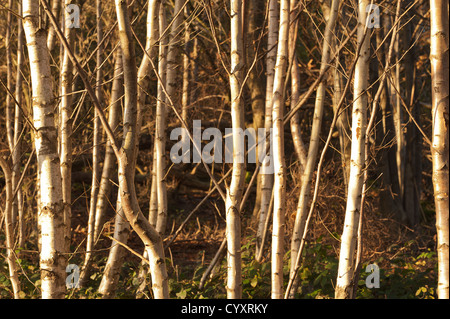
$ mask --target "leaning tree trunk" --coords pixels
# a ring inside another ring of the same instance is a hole
[[[306,162],[306,166],[302,178],[301,187],[297,209],[296,216],[291,243],[291,264],[290,271],[291,275],[295,271],[297,255],[303,235],[306,220],[308,212],[307,207],[309,201],[310,187],[314,169],[316,164],[320,140],[320,133],[324,108],[325,93],[326,85],[322,82],[317,86],[314,114],[309,147]],[[333,0],[329,19],[326,26],[323,43],[321,65],[321,70],[325,69],[329,63],[330,55],[330,47],[334,28],[338,14],[339,0]],[[294,282],[290,297],[292,297],[296,290],[296,285]]]
[[[153,286],[152,286],[155,299],[168,298],[169,294],[167,273],[164,260],[164,253],[162,240],[157,231],[149,223],[142,213],[138,204],[134,183],[134,175],[137,140],[138,136],[137,127],[138,129],[137,90],[137,71],[135,57],[134,47],[132,43],[133,39],[130,20],[128,14],[127,1],[116,0],[115,3],[118,21],[119,35],[122,50],[125,90],[124,132],[124,138],[122,146],[118,153],[119,171],[119,188],[121,204],[125,215],[132,228],[142,240],[148,252]]]
[[[23,0],[23,18],[29,58],[32,88],[33,114],[33,120],[36,131],[35,138],[35,144],[40,185],[40,204],[38,217],[40,228],[40,240],[41,244],[40,259],[42,298],[63,298],[65,293],[65,268],[66,260],[64,256],[64,210],[60,164],[57,143],[57,128],[55,124],[56,101],[53,94],[52,80],[50,69],[50,59],[46,42],[46,33],[39,29],[39,2],[34,0]]]
[[[432,143],[431,148],[433,168],[433,182],[436,211],[437,244],[438,262],[438,282],[437,293],[439,298],[444,299],[449,299],[449,180],[449,64],[449,35],[448,8],[446,1],[440,0],[430,0],[431,39],[431,47],[430,52],[432,83]]]
[[[116,165],[114,152],[111,146],[111,142],[107,139],[105,150],[105,157],[99,189],[96,207],[94,231],[94,241],[97,241],[101,233],[104,223],[104,215],[109,204],[108,198],[111,192],[111,188],[112,184],[110,180],[112,179]],[[123,92],[123,76],[121,51],[119,47],[115,53],[115,61],[109,108],[108,122],[114,133],[118,128],[121,110],[121,103]]]
[[[240,94],[243,78],[243,47],[242,0],[231,0],[231,65],[230,78],[231,100],[231,111],[233,135],[232,137],[233,149],[233,166],[232,177],[229,188],[227,190],[225,206],[226,208],[226,234],[228,251],[227,252],[227,299],[240,299],[242,295],[241,243],[241,225],[239,205],[242,197],[245,174],[245,164],[242,160],[244,153],[241,142],[244,124],[244,108],[242,99]]]
[[[291,94],[290,105],[292,109],[300,100],[300,87],[301,83],[300,76],[301,73],[296,54],[296,49],[298,30],[299,15],[302,4],[296,0],[291,0],[291,4],[289,45],[289,54],[291,81]],[[290,121],[290,129],[295,152],[299,161],[302,171],[306,165],[306,150],[301,136],[300,119],[300,113],[296,112]]]
[[[290,0],[282,0],[280,4],[280,21],[277,56],[275,69],[273,99],[273,105],[272,109],[273,115],[273,150],[274,172],[274,184],[273,191],[274,195],[273,214],[272,247],[271,257],[272,255],[272,299],[283,299],[283,268],[284,246],[285,225],[284,221],[286,200],[286,188],[284,148],[284,125],[283,121],[284,111],[284,96],[285,78],[288,59],[289,30]]]
[[[353,287],[352,279],[354,278],[354,257],[361,204],[362,189],[364,182],[365,146],[367,119],[367,107],[368,99],[366,91],[368,84],[369,63],[370,51],[370,36],[365,34],[366,16],[366,8],[369,3],[369,0],[360,0],[358,8],[358,47],[362,43],[355,69],[354,90],[353,94],[352,127],[351,161],[347,202],[343,233],[341,239],[338,274],[335,293],[335,297],[339,299],[345,299],[350,298]]]

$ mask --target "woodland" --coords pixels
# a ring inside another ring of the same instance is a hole
[[[449,1],[441,0],[0,0],[0,299],[449,299]]]

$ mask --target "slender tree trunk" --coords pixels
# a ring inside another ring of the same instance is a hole
[[[365,165],[365,146],[367,119],[367,95],[366,91],[368,84],[369,63],[370,51],[370,35],[365,35],[366,17],[366,8],[369,3],[367,0],[360,0],[358,6],[358,46],[362,43],[361,49],[355,69],[354,90],[353,94],[354,98],[352,114],[352,136],[351,161],[347,202],[343,233],[341,239],[341,244],[338,273],[335,295],[337,299],[346,299],[350,297],[353,289],[354,267],[354,257],[361,204],[362,191],[364,180],[363,170]]]
[[[48,28],[47,41],[47,46],[49,50],[49,51],[53,51],[56,41],[55,42],[56,37],[56,33],[54,27],[50,24]],[[65,0],[53,0],[52,3],[52,11],[54,16],[58,18],[59,14],[61,6],[61,2],[65,3]],[[66,15],[66,13],[63,14]]]
[[[70,60],[68,51],[64,49],[63,56],[61,78],[61,100],[59,114],[60,112],[60,135],[61,139],[60,143],[61,168],[62,184],[62,188],[64,207],[65,239],[65,246],[66,252],[70,252],[70,241],[71,237],[70,232],[71,222],[71,202],[72,184],[71,180],[72,168],[72,113],[73,111],[72,102],[73,66]],[[64,31],[66,39],[73,51],[74,45],[74,32],[72,28],[69,28],[67,22]],[[69,19],[69,13],[64,9],[64,20]],[[72,4],[72,0],[64,0],[65,6]]]
[[[248,78],[246,82],[249,91],[253,122],[253,127],[256,133],[260,128],[264,128],[265,98],[264,82],[263,71],[264,73],[263,61],[260,56],[259,50],[260,46],[261,31],[261,27],[263,24],[265,1],[257,0],[251,0],[246,7],[245,18],[248,22],[244,24],[246,28],[245,33],[249,35],[247,38],[248,41],[246,53],[246,57],[249,65],[254,64],[251,70],[249,70]],[[258,174],[256,184],[256,195],[253,213],[256,221],[260,213],[261,199],[261,194],[262,190],[261,185],[262,174]],[[256,154],[260,155],[260,150],[262,146],[258,144],[256,147]]]
[[[160,80],[158,80],[156,114],[155,144],[156,168],[156,183],[158,210],[156,225],[156,229],[162,237],[166,228],[167,216],[167,189],[165,181],[166,167],[166,138],[167,116],[167,100],[162,87],[166,84],[167,76],[167,54],[168,36],[163,35],[167,25],[164,2],[162,2],[159,9],[159,28],[160,32],[159,55],[158,72],[160,76]]]
[[[297,56],[295,52],[296,42],[297,44],[298,20],[298,15],[301,11],[300,9],[302,4],[296,0],[291,0],[291,6],[289,40],[289,56],[291,68],[290,72],[291,76],[291,95],[290,104],[292,108],[300,101],[300,86],[301,82],[300,75],[300,69]],[[306,158],[307,156],[305,146],[301,137],[300,118],[300,113],[297,111],[290,121],[290,127],[294,149],[303,171],[306,165]]]
[[[16,77],[15,98],[17,102],[15,106],[14,135],[14,149],[12,153],[13,168],[12,177],[13,189],[16,189],[20,177],[22,144],[23,115],[19,106],[23,106],[23,95],[22,91],[23,77],[22,73],[24,61],[24,41],[25,41],[22,22],[21,18],[18,18],[18,27],[17,58],[17,70]],[[13,212],[16,211],[18,219],[18,233],[19,231],[18,247],[24,247],[25,241],[24,222],[23,192],[21,186],[18,190],[16,198],[13,203]],[[18,4],[18,12],[21,17],[23,12],[21,1]]]
[[[180,27],[183,19],[183,15],[181,11],[183,8],[184,0],[174,0],[173,20],[170,29],[170,41],[167,48],[167,76],[166,83],[167,93],[171,98],[176,106],[179,104],[179,100],[181,96],[180,92],[179,79],[181,58],[180,53],[180,45],[181,39],[180,34],[181,29]],[[161,30],[162,33],[166,30]]]
[[[243,23],[242,0],[231,0],[230,4],[231,8],[231,65],[230,78],[231,100],[231,111],[233,135],[233,168],[232,177],[229,188],[227,190],[225,206],[226,208],[226,229],[227,245],[228,249],[227,254],[227,295],[228,299],[240,299],[242,295],[241,242],[241,225],[239,205],[242,197],[245,174],[245,164],[243,161],[244,151],[241,143],[244,124],[244,108],[240,94],[243,78],[244,57],[243,54]]]
[[[4,211],[4,219],[6,242],[6,246],[7,254],[6,259],[8,264],[9,270],[9,278],[13,289],[14,299],[20,299],[19,291],[21,291],[20,286],[20,282],[18,276],[18,266],[16,262],[14,234],[12,220],[12,211],[13,201],[12,197],[13,195],[11,161],[8,161],[0,155],[0,167],[3,171],[5,177],[6,199],[6,205]]]
[[[12,22],[13,2],[12,0],[9,0],[8,7],[11,11],[7,11],[7,21],[5,42],[6,54],[7,87],[9,92],[13,92],[13,67],[11,51],[12,45],[12,36],[11,32]],[[6,135],[9,147],[10,152],[12,153],[14,149],[14,102],[10,94],[6,94]],[[15,216],[13,216],[12,224],[15,224]]]
[[[348,181],[350,169],[350,164],[351,146],[348,108],[341,108],[336,124],[339,136],[340,149],[341,155],[341,162],[344,179],[344,184],[347,191],[348,188]],[[333,112],[336,113],[339,102],[341,100],[344,87],[344,73],[342,67],[341,53],[339,52],[335,59],[332,77],[333,79],[333,97],[332,95]],[[340,29],[336,28],[332,41],[333,48],[337,50],[339,46],[338,41],[338,36],[342,33]],[[341,15],[345,20],[345,13]],[[344,6],[342,10],[346,10]]]
[[[65,293],[65,268],[66,260],[64,256],[64,211],[60,165],[56,142],[57,138],[57,129],[55,123],[55,111],[56,101],[53,95],[49,56],[46,41],[46,33],[39,28],[39,2],[34,0],[23,0],[24,29],[26,37],[30,66],[33,100],[33,119],[36,130],[35,141],[40,187],[40,198],[39,217],[41,250],[40,255],[41,281],[42,297],[46,299],[53,298],[63,298]]]
[[[279,13],[278,4],[276,0],[269,0],[268,33],[267,47],[268,51],[266,57],[266,83],[265,106],[265,112],[264,123],[265,131],[268,132],[272,127],[272,107],[275,67],[277,51],[277,47],[279,23],[278,21]],[[261,188],[260,211],[258,221],[256,240],[256,260],[261,262],[264,244],[263,237],[266,219],[269,212],[270,201],[272,194],[274,179],[272,172],[267,172],[265,171],[271,160],[271,154],[267,154],[259,173],[261,177]],[[267,143],[271,141],[266,141]]]
[[[112,179],[114,171],[116,167],[116,161],[113,150],[111,146],[111,142],[107,140],[106,145],[104,162],[97,200],[95,216],[94,235],[94,241],[97,241],[101,233],[104,222],[104,215],[109,204],[108,198],[111,192],[111,188],[112,184],[110,180]],[[115,60],[113,80],[110,99],[108,122],[114,133],[118,128],[121,110],[121,103],[123,92],[123,75],[121,51],[119,47],[115,53]]]
[[[94,245],[95,212],[97,203],[100,181],[101,176],[100,165],[101,126],[98,111],[94,108],[93,131],[92,164],[92,176],[90,198],[90,202],[88,218],[86,246],[86,251],[83,269],[80,276],[80,285],[83,287],[87,282],[89,276],[92,260],[92,252]],[[95,91],[97,98],[101,104],[103,99],[102,86],[103,71],[102,70],[102,57],[103,49],[101,44],[103,37],[101,18],[102,13],[101,0],[96,0],[96,21],[97,41],[96,64],[96,86]]]
[[[120,42],[122,47],[125,91],[124,134],[124,140],[119,155],[119,187],[121,202],[126,217],[133,229],[143,241],[148,253],[152,278],[154,296],[159,299],[164,298],[168,298],[169,294],[167,273],[164,260],[164,252],[161,238],[156,230],[150,225],[148,221],[143,215],[137,201],[134,185],[134,175],[137,140],[138,136],[137,127],[138,129],[137,90],[137,71],[135,60],[134,46],[132,44],[132,34],[130,21],[128,16],[127,3],[120,0],[115,1],[118,22]]]
[[[430,52],[432,83],[432,144],[431,148],[433,168],[433,182],[436,211],[437,244],[438,262],[438,281],[437,294],[440,299],[449,299],[449,143],[449,49],[449,36],[448,7],[445,0],[430,0],[431,34],[431,47]]]
[[[312,176],[316,163],[320,140],[320,133],[324,108],[325,90],[325,85],[322,81],[317,87],[315,104],[312,128],[305,170],[303,174],[299,200],[297,208],[296,216],[291,243],[291,264],[290,271],[292,277],[292,272],[295,271],[295,263],[303,234],[306,220],[308,212],[307,207],[309,201]],[[327,22],[325,31],[322,51],[321,70],[325,68],[329,62],[330,56],[330,48],[332,41],[333,32],[338,14],[339,0],[333,0],[331,7],[330,17]],[[295,294],[297,284],[294,283],[290,298]]]
[[[102,299],[113,299],[119,282],[120,270],[122,266],[126,252],[125,248],[118,243],[128,244],[127,243],[130,232],[130,225],[126,219],[121,205],[120,196],[119,194],[116,203],[116,211],[114,231],[113,238],[116,240],[113,240],[109,252],[108,258],[103,275],[98,291],[102,294]]]
[[[146,90],[148,90],[150,78],[149,77],[151,65],[149,56],[154,57],[158,56],[157,46],[155,44],[159,37],[159,8],[161,4],[159,0],[150,0],[148,5],[147,26],[146,50],[148,54],[144,54],[144,56],[138,71],[138,107],[142,109],[145,104]],[[158,208],[156,182],[156,149],[155,151],[156,144],[155,140],[153,152],[153,161],[151,175],[152,179],[150,192],[149,219],[150,224],[154,227],[156,227]]]
[[[274,79],[273,104],[273,150],[274,172],[274,192],[272,243],[272,299],[283,299],[283,268],[284,246],[285,225],[284,221],[286,197],[286,189],[284,149],[284,125],[283,121],[284,113],[284,86],[288,59],[290,5],[289,0],[282,0],[280,4],[280,21],[278,47]]]

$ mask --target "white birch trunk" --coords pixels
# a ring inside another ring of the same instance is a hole
[[[226,218],[227,256],[227,299],[240,299],[242,295],[241,242],[241,224],[239,207],[243,191],[243,187],[245,175],[245,163],[242,163],[242,158],[245,154],[241,144],[242,132],[238,130],[244,128],[244,108],[240,94],[243,78],[243,25],[242,0],[230,0],[231,12],[231,67],[230,78],[231,100],[231,111],[233,135],[233,166],[232,177],[229,188],[227,190],[225,206],[226,208]]]
[[[449,37],[448,6],[444,0],[430,0],[431,40],[430,56],[431,64],[432,88],[432,143],[431,148],[433,168],[433,174],[432,174],[436,212],[437,245],[438,263],[438,281],[437,294],[440,299],[449,299],[449,59]]]
[[[35,137],[35,143],[38,167],[38,172],[40,184],[40,203],[38,221],[39,219],[41,248],[40,255],[41,280],[42,298],[46,299],[55,298],[63,298],[65,293],[65,265],[66,261],[64,255],[64,211],[60,165],[60,161],[57,149],[57,129],[55,123],[55,100],[53,93],[49,56],[46,41],[46,32],[39,28],[39,2],[32,0],[23,0],[24,29],[26,37],[30,66],[33,100],[33,120],[37,133]]]
[[[114,152],[111,146],[111,142],[107,140],[106,144],[104,164],[103,166],[97,201],[95,215],[94,236],[94,240],[97,241],[101,233],[104,222],[104,215],[109,203],[108,198],[110,194],[112,184],[110,180],[112,179],[114,171],[116,167],[116,159],[114,155]],[[119,47],[115,53],[115,60],[113,80],[110,99],[108,122],[113,131],[116,132],[117,128],[118,128],[121,110],[121,103],[123,92],[123,75],[121,51]]]
[[[368,100],[366,91],[368,84],[369,63],[370,51],[370,38],[369,34],[365,35],[366,15],[366,8],[369,3],[367,0],[360,0],[358,7],[358,46],[362,43],[358,60],[355,67],[354,90],[353,94],[354,98],[352,114],[352,133],[351,156],[349,183],[347,202],[343,233],[341,239],[341,246],[339,258],[339,262],[338,275],[336,284],[335,297],[339,299],[346,299],[350,298],[352,294],[354,273],[354,258],[360,212],[362,191],[364,180],[363,170],[365,165],[365,145],[367,121],[367,106]]]
[[[8,264],[9,272],[9,277],[15,299],[20,299],[20,282],[18,276],[18,266],[16,262],[16,255],[14,251],[15,249],[14,231],[12,221],[12,206],[13,202],[12,198],[13,194],[12,179],[12,173],[11,169],[12,163],[1,156],[0,157],[0,167],[3,171],[5,179],[6,199],[6,204],[4,210],[4,220],[6,243],[6,248],[7,254],[6,259]]]
[[[162,2],[159,9],[159,26],[160,34],[159,53],[158,72],[160,76],[158,80],[156,114],[155,144],[156,168],[156,183],[158,210],[156,225],[156,229],[162,236],[165,230],[167,219],[167,190],[165,181],[166,163],[166,137],[167,115],[167,102],[162,86],[166,85],[167,63],[167,54],[168,36],[163,35],[167,25],[165,8]]]
[[[320,134],[324,109],[325,89],[325,85],[322,81],[317,87],[312,127],[310,141],[305,169],[302,178],[301,187],[297,209],[296,216],[291,243],[291,261],[290,272],[292,278],[292,272],[295,271],[297,255],[300,245],[301,240],[303,236],[305,224],[308,212],[307,207],[309,201],[311,189],[311,181],[316,164],[318,151],[320,142]],[[331,7],[330,17],[327,22],[323,42],[321,64],[321,71],[326,68],[329,62],[330,56],[331,41],[335,24],[338,14],[339,0],[333,0]],[[296,291],[296,283],[291,290],[291,298]]]
[[[274,191],[272,243],[272,251],[271,255],[272,259],[272,299],[283,299],[283,267],[285,226],[284,220],[285,216],[286,190],[284,147],[284,125],[283,121],[284,113],[284,86],[288,59],[290,5],[289,0],[282,0],[280,4],[280,21],[278,47],[274,79],[273,104],[272,110],[273,114],[273,150],[274,172]]]
[[[63,56],[61,76],[61,100],[59,112],[60,122],[60,146],[61,166],[62,188],[64,207],[65,241],[65,249],[68,253],[70,249],[70,241],[71,237],[70,230],[71,225],[70,221],[71,217],[71,199],[72,187],[71,182],[72,160],[72,119],[71,119],[73,110],[72,103],[73,66],[66,49],[64,49]],[[65,36],[72,50],[74,46],[74,30],[66,25],[64,29]],[[69,19],[69,13],[64,9],[64,20]],[[65,6],[71,4],[73,0],[64,0]]]
[[[264,121],[265,131],[268,132],[272,127],[272,103],[275,68],[277,52],[277,47],[279,23],[278,21],[279,13],[278,4],[276,0],[269,0],[268,31],[266,66],[266,83],[265,106],[265,114]],[[268,215],[274,180],[273,174],[267,174],[262,166],[259,173],[261,177],[261,196],[260,211],[257,230],[256,241],[256,260],[261,262],[264,247],[263,236],[267,215]],[[269,165],[270,161],[270,157],[267,157],[261,165]]]

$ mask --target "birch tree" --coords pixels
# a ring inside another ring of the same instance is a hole
[[[12,173],[11,169],[12,163],[2,156],[0,154],[0,167],[3,171],[5,177],[6,199],[6,204],[4,210],[4,222],[6,242],[7,248],[6,246],[7,254],[6,259],[8,264],[9,270],[9,279],[10,279],[15,300],[16,299],[20,299],[20,291],[21,291],[19,278],[18,277],[18,269],[19,267],[16,262],[17,256],[16,258],[15,249],[14,230],[12,222],[13,191],[12,182]]]
[[[59,106],[60,151],[61,161],[62,188],[64,207],[65,232],[65,251],[69,253],[70,247],[71,208],[72,182],[72,119],[71,119],[73,110],[72,103],[73,99],[72,95],[73,75],[73,66],[68,53],[67,49],[64,48],[61,75],[61,102]],[[64,12],[65,24],[64,33],[70,47],[73,51],[74,45],[74,29],[69,27],[70,23],[70,16],[66,9]],[[64,0],[65,7],[71,4],[72,0]]]
[[[366,32],[366,9],[369,3],[367,0],[360,0],[358,4],[358,31],[357,35],[358,43],[361,47],[355,69],[353,94],[352,127],[351,160],[348,192],[343,234],[341,237],[341,245],[339,259],[338,275],[336,284],[335,297],[341,299],[346,299],[352,297],[354,268],[354,257],[361,204],[361,198],[364,180],[363,170],[365,165],[365,146],[367,119],[367,106],[368,100],[366,91],[368,83],[369,62],[370,52],[370,37]]]
[[[432,143],[431,148],[433,168],[432,176],[434,191],[434,196],[436,211],[437,245],[438,263],[438,281],[437,294],[440,299],[449,299],[449,293],[449,179],[449,79],[449,41],[448,2],[440,0],[430,0],[430,7],[431,37],[430,50],[432,89]]]
[[[325,89],[325,85],[322,81],[317,87],[312,127],[308,153],[301,183],[301,187],[294,226],[293,233],[291,240],[291,266],[290,271],[292,277],[292,272],[295,271],[295,263],[303,234],[308,211],[307,210],[308,200],[310,196],[312,175],[316,165],[320,139],[320,133],[324,109]],[[320,69],[323,70],[327,67],[330,57],[330,47],[334,28],[338,14],[339,0],[333,0],[331,7],[330,17],[326,25],[324,36]],[[296,290],[294,284],[294,289],[290,290],[293,294]]]
[[[22,136],[23,122],[23,115],[21,109],[20,109],[24,101],[23,87],[24,78],[23,74],[24,62],[24,44],[25,40],[22,21],[20,17],[18,17],[17,46],[17,67],[15,89],[15,101],[16,99],[14,114],[14,134],[13,138],[14,144],[14,148],[12,151],[12,161],[13,165],[12,174],[12,185],[14,190],[18,187],[18,183],[21,175]],[[25,241],[24,207],[23,202],[24,200],[22,186],[17,189],[17,195],[13,202],[13,220],[16,213],[18,221],[18,247],[24,247]],[[22,15],[22,3],[18,2],[18,12],[21,17]]]
[[[124,139],[119,158],[119,187],[121,203],[126,217],[128,221],[144,243],[149,257],[150,267],[152,278],[154,298],[168,298],[168,282],[167,273],[164,261],[164,252],[161,238],[158,233],[149,223],[142,214],[137,201],[134,183],[134,167],[136,152],[136,148],[138,135],[137,128],[137,72],[134,49],[132,42],[132,34],[130,22],[128,14],[127,3],[120,0],[116,0],[115,5],[117,14],[119,30],[119,36],[122,50],[125,90],[125,104],[126,106],[124,114]]]
[[[280,21],[278,46],[274,77],[273,104],[272,110],[273,116],[273,141],[274,181],[273,227],[272,234],[272,299],[283,299],[283,265],[285,224],[284,220],[286,197],[286,189],[284,149],[284,87],[286,71],[288,59],[290,0],[282,0],[280,4]]]
[[[65,267],[66,261],[64,255],[64,210],[60,164],[60,159],[58,155],[57,138],[57,128],[55,122],[56,115],[55,111],[56,101],[54,97],[50,69],[50,60],[46,43],[46,32],[39,28],[39,2],[34,0],[23,0],[23,20],[29,58],[32,88],[33,122],[35,129],[35,143],[40,187],[39,210],[40,240],[41,244],[40,259],[41,279],[42,299],[63,298],[65,293]]]
[[[275,0],[269,0],[268,11],[269,9],[268,20],[267,53],[265,61],[266,65],[266,82],[264,126],[267,133],[272,127],[272,101],[273,94],[275,66],[276,60],[279,23],[278,21],[279,15],[278,2]],[[263,237],[267,215],[270,213],[269,208],[272,194],[274,174],[268,174],[263,167],[270,164],[270,158],[271,154],[267,154],[259,173],[261,176],[261,188],[260,209],[256,239],[256,254],[255,258],[257,261],[261,261],[264,246]]]
[[[80,283],[83,287],[89,275],[91,264],[92,252],[94,245],[95,212],[97,203],[100,181],[101,176],[100,167],[101,126],[98,111],[94,109],[93,130],[92,163],[92,176],[87,230],[86,251],[83,269],[80,276]],[[96,85],[95,92],[98,100],[102,103],[103,96],[102,89],[102,80],[103,74],[102,67],[103,61],[102,57],[103,49],[102,47],[103,33],[101,18],[102,12],[101,0],[96,0],[96,22],[97,40],[96,63]]]
[[[231,94],[231,111],[233,135],[232,137],[233,151],[233,165],[232,178],[229,186],[227,189],[225,206],[226,214],[227,260],[227,295],[228,299],[240,299],[242,295],[241,243],[241,224],[239,207],[243,191],[243,187],[245,175],[245,164],[243,161],[244,152],[242,143],[244,122],[244,109],[240,93],[243,79],[243,68],[244,64],[243,47],[242,0],[230,0],[231,12],[231,69],[229,78]]]

